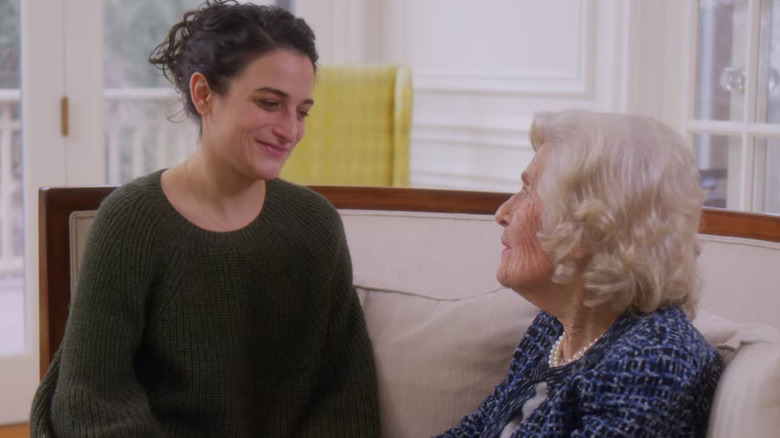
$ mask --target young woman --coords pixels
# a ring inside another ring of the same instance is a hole
[[[38,390],[31,415],[31,436],[64,437],[290,437],[317,436],[372,437],[378,435],[378,411],[373,357],[358,299],[353,289],[350,259],[340,216],[328,202],[310,190],[278,179],[282,166],[304,134],[305,119],[313,103],[311,96],[317,58],[313,32],[304,21],[279,8],[217,0],[185,14],[151,55],[150,62],[159,65],[185,99],[185,109],[200,125],[201,137],[196,151],[180,165],[142,177],[117,189],[100,207],[87,243],[64,340]]]

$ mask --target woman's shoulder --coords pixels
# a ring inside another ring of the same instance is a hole
[[[105,198],[101,204],[101,209],[112,208],[117,208],[121,209],[137,207],[140,202],[151,200],[156,193],[162,190],[160,184],[160,175],[163,171],[161,170],[134,179],[121,185],[114,190]]]
[[[707,342],[679,307],[668,307],[650,313],[625,316],[617,322],[626,324],[625,330],[606,351],[605,359],[614,363],[640,362],[651,368],[657,366],[679,371],[680,374],[696,373],[703,369],[720,368],[720,359],[714,347]]]
[[[292,183],[280,178],[268,181],[268,192],[271,199],[279,201],[276,205],[289,213],[294,214],[298,219],[305,218],[317,221],[328,220],[340,223],[340,217],[337,210],[333,204],[321,194],[308,187]]]
[[[629,436],[653,434],[668,435],[674,427],[678,436],[698,436],[706,425],[708,408],[722,370],[722,363],[717,353],[695,330],[685,314],[678,308],[666,308],[648,314],[623,314],[597,345],[600,355],[590,355],[588,365],[574,377],[581,407],[590,421],[589,430],[601,430],[605,427]]]
[[[278,196],[312,202],[316,204],[326,206],[330,208],[334,208],[333,206],[324,196],[308,187],[303,185],[296,184],[281,178],[279,178],[267,181],[269,190],[275,192]]]
[[[141,222],[145,223],[159,216],[153,212],[160,209],[161,199],[165,199],[160,186],[160,175],[163,171],[159,171],[139,177],[116,188],[100,203],[95,219],[96,225],[107,222],[113,227],[123,224],[130,226]]]
[[[637,323],[633,331],[636,337],[646,337],[652,346],[668,346],[679,345],[683,347],[696,347],[714,351],[714,347],[707,343],[703,336],[694,326],[686,314],[679,307],[671,306],[649,313],[636,315]]]

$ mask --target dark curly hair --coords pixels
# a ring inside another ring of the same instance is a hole
[[[307,56],[316,70],[318,55],[316,50],[314,33],[305,21],[278,7],[238,3],[234,0],[208,0],[197,9],[185,12],[181,21],[171,27],[165,40],[152,51],[148,61],[162,70],[164,75],[185,98],[185,111],[199,123],[201,119],[189,94],[189,79],[196,71],[204,75],[210,88],[217,94],[222,94],[227,90],[231,79],[242,71],[244,67],[258,57],[277,49],[289,50]]]

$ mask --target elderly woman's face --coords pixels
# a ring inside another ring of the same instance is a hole
[[[517,291],[549,285],[553,267],[551,260],[543,251],[536,235],[539,229],[541,215],[543,207],[537,192],[537,184],[547,158],[546,148],[542,144],[522,175],[523,189],[500,206],[496,213],[496,220],[504,229],[502,237],[503,250],[501,256],[501,261],[497,273],[497,278],[500,283]]]

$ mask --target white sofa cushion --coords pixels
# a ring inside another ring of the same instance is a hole
[[[742,323],[733,321],[699,308],[693,324],[702,333],[709,343],[715,346],[727,366],[740,350],[748,345],[759,343],[780,343],[780,332],[772,327],[758,323]]]
[[[710,415],[708,437],[726,438],[737,437],[775,437],[780,429],[780,333],[772,327],[763,324],[734,322],[701,309],[693,323],[708,341],[716,347],[727,365],[717,387]]]
[[[379,384],[380,407],[383,437],[427,437],[441,433],[457,424],[463,416],[474,411],[480,403],[503,378],[507,371],[513,350],[539,310],[511,290],[503,288],[476,297],[448,300],[398,291],[358,288],[374,350]]]
[[[780,344],[776,343],[761,342],[743,345],[724,371],[716,391],[710,417],[708,437],[717,438],[750,437],[754,438],[777,437],[780,432]]]
[[[702,253],[699,259],[703,281],[701,308],[694,324],[719,351],[727,364],[716,391],[710,417],[708,436],[720,438],[735,437],[777,437],[780,430],[780,333],[775,329],[780,328],[780,294],[777,289],[780,282],[780,243],[733,237],[701,235]]]

